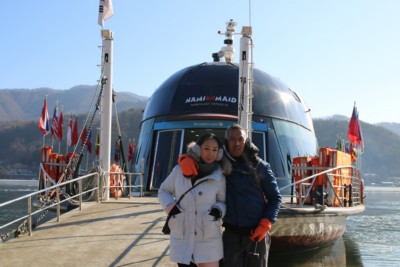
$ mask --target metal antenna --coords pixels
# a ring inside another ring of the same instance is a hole
[[[249,0],[249,26],[251,26],[251,0]]]

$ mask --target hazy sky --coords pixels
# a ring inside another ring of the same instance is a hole
[[[400,122],[400,19],[400,0],[256,0],[248,1],[204,0],[200,1],[180,0],[148,0],[144,1],[122,0],[113,0],[114,16],[105,22],[105,28],[114,31],[114,71],[113,82],[115,91],[127,91],[144,96],[150,96],[163,81],[180,69],[200,63],[212,61],[211,54],[218,51],[223,45],[224,36],[218,35],[217,30],[225,31],[226,22],[233,18],[237,23],[237,33],[244,26],[251,25],[253,29],[255,67],[281,79],[302,97],[309,105],[312,117],[322,117],[339,114],[351,117],[354,101],[359,111],[361,120],[369,123],[384,122]],[[100,27],[97,23],[99,0],[39,0],[35,1],[17,0],[2,0],[2,22],[0,42],[1,55],[0,74],[0,89],[34,88],[47,87],[58,89],[68,89],[77,85],[95,85],[100,75],[99,65],[101,58],[101,46]],[[238,51],[240,35],[235,38]]]

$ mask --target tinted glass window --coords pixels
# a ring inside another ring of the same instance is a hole
[[[182,130],[171,130],[169,131],[159,131],[158,134],[155,147],[156,149],[153,163],[151,185],[151,190],[158,189],[161,184],[172,170],[175,165],[177,164],[177,160],[181,151],[182,143]]]

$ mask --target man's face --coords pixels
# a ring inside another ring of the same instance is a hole
[[[238,157],[242,156],[245,146],[245,140],[246,138],[244,132],[239,129],[231,129],[228,133],[227,139],[228,143],[228,151],[232,157]]]

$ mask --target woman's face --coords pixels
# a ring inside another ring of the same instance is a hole
[[[200,147],[201,149],[201,154],[200,156],[204,163],[211,163],[215,161],[217,157],[219,148],[218,145],[217,141],[214,139],[208,139],[204,141]]]

